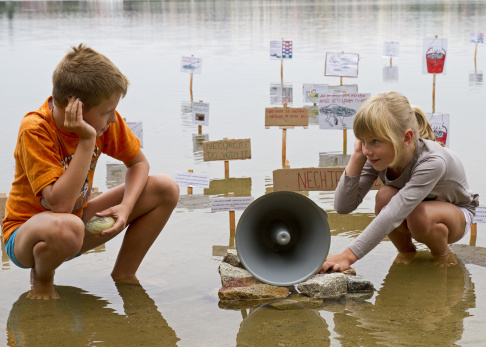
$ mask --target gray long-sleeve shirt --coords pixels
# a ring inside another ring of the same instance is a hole
[[[361,258],[375,247],[392,231],[402,223],[421,201],[426,200],[445,201],[466,209],[475,215],[475,208],[478,204],[478,195],[470,192],[463,165],[455,153],[433,141],[423,139],[419,139],[412,161],[398,178],[393,180],[387,179],[386,170],[376,172],[368,161],[362,170],[361,175],[353,177],[349,177],[343,174],[335,192],[334,208],[338,213],[345,214],[352,212],[359,206],[365,196],[371,188],[378,176],[385,185],[396,187],[399,191],[382,210],[368,226],[352,243],[349,247],[357,257]]]

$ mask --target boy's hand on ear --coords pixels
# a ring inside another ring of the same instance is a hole
[[[67,131],[72,132],[79,136],[81,140],[82,139],[96,138],[96,131],[91,125],[84,121],[82,108],[83,104],[79,99],[75,97],[71,97],[65,110],[65,114],[64,125]]]

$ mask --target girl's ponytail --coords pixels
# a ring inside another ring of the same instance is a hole
[[[418,126],[418,130],[421,138],[427,139],[435,141],[435,138],[433,130],[424,112],[421,108],[416,106],[411,106],[414,111],[416,118]]]

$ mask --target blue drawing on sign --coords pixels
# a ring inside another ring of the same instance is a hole
[[[343,127],[347,126],[344,122],[344,117],[350,117],[355,116],[356,110],[337,105],[338,104],[331,104],[326,106],[319,109],[319,113],[327,116],[325,120],[331,127],[338,124],[338,118],[339,116]],[[333,122],[329,121],[332,116],[333,118]]]

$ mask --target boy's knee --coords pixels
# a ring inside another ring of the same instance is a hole
[[[382,186],[378,191],[375,198],[375,214],[379,214],[379,213],[383,208],[383,207],[387,205],[393,197],[394,196],[398,193],[399,189],[396,188],[391,186]]]
[[[84,231],[85,227],[83,221],[75,215],[67,214],[63,214],[62,216],[58,216],[55,220],[52,226],[50,237],[51,244],[56,244],[60,248],[64,250],[68,253],[73,252],[71,253],[78,252],[81,247],[83,243],[84,235]]]
[[[171,177],[167,175],[163,174],[149,176],[149,180],[147,184],[150,191],[155,192],[159,197],[162,203],[173,208],[177,205],[179,198],[180,191],[179,186],[175,180]]]

